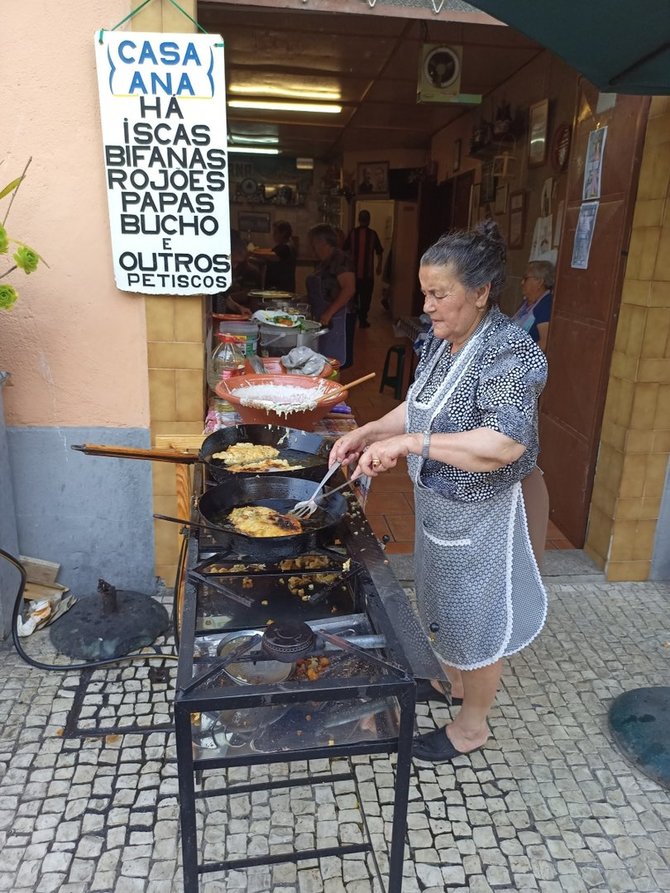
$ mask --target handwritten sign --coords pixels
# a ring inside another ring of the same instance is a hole
[[[106,178],[115,282],[120,290],[153,294],[213,294],[228,288],[231,280],[229,194],[223,39],[218,35],[118,33],[96,32],[95,43]]]

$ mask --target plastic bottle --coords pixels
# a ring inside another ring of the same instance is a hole
[[[217,334],[220,343],[212,354],[208,372],[208,383],[213,390],[220,380],[242,374],[245,369],[245,358],[242,352],[238,337],[230,334],[221,333]]]

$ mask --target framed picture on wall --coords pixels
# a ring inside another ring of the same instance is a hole
[[[496,190],[494,208],[494,213],[497,215],[504,215],[507,211],[509,187],[508,184],[500,184],[502,185],[497,185]]]
[[[526,199],[525,191],[521,190],[513,192],[509,195],[508,206],[509,219],[508,224],[508,247],[511,249],[518,249],[523,247],[525,231]]]
[[[472,228],[479,220],[480,213],[479,209],[480,203],[480,193],[481,187],[479,183],[478,183],[471,186],[469,211],[468,228]]]
[[[389,162],[374,162],[364,162],[357,164],[356,195],[369,195],[382,196],[387,195],[389,190],[388,180]]]
[[[454,142],[453,167],[453,172],[457,172],[460,168],[461,162],[462,140],[457,138]]]
[[[493,174],[493,162],[487,162],[482,164],[481,169],[481,183],[480,200],[481,204],[489,204],[495,201],[496,193],[496,179]]]
[[[530,106],[529,113],[528,138],[528,166],[539,166],[545,163],[547,152],[547,137],[549,102],[547,98]]]

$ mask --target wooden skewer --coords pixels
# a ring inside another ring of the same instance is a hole
[[[332,397],[340,395],[345,391],[349,392],[352,388],[357,386],[376,377],[376,373],[372,372],[349,383],[340,385],[339,390],[326,395],[322,399],[326,399],[330,400]]]

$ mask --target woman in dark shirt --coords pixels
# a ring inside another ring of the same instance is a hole
[[[534,261],[529,263],[522,281],[522,290],[524,301],[512,318],[513,322],[529,334],[535,343],[546,353],[549,324],[551,316],[553,296],[552,290],[555,278],[554,266],[548,261]]]
[[[296,254],[292,241],[292,226],[286,221],[276,221],[273,226],[273,237],[275,244],[272,250],[276,258],[268,257],[264,258],[268,261],[265,280],[265,288],[270,289],[275,289],[288,292],[295,292]]]
[[[350,366],[353,360],[353,342],[355,319],[353,308],[353,300],[355,293],[355,278],[350,258],[337,247],[338,241],[336,231],[328,224],[320,224],[310,229],[309,236],[312,249],[319,263],[315,273],[309,276],[306,281],[308,296],[314,318],[330,330],[319,339],[319,351],[327,357],[333,357],[341,362],[343,368]]]

